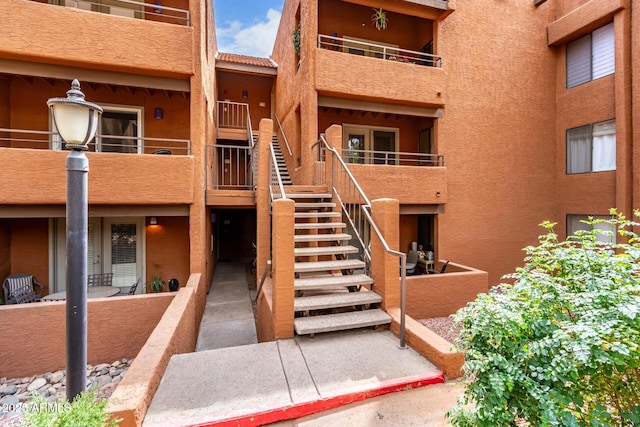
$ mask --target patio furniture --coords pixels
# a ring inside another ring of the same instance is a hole
[[[143,277],[139,277],[135,283],[130,287],[128,291],[123,292],[122,287],[119,292],[119,293],[115,295],[117,296],[134,295],[138,286],[141,282]]]
[[[87,275],[87,283],[88,287],[101,286],[112,286],[113,278],[113,273],[95,273],[97,274]]]
[[[428,274],[440,274],[444,273],[449,263],[449,260],[445,261],[447,262],[444,262],[440,270],[441,271],[433,270],[434,269],[428,270]]]
[[[3,282],[3,288],[5,299],[5,304],[16,304],[36,302],[41,300],[44,287],[44,285],[38,282],[32,275],[25,273],[18,273],[8,276]],[[38,292],[33,288],[38,287]]]
[[[87,299],[98,298],[104,298],[113,296],[119,294],[120,288],[112,286],[95,286],[87,288]],[[66,299],[66,291],[61,291],[43,297],[41,301],[62,301]]]
[[[407,275],[412,275],[416,273],[418,259],[419,255],[418,251],[411,250],[408,254],[406,260],[406,269],[405,271]]]

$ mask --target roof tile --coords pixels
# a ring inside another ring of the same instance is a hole
[[[218,52],[217,60],[248,65],[259,66],[271,68],[277,68],[273,61],[271,59],[267,58],[254,57],[228,53]]]

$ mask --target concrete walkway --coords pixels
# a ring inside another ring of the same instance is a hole
[[[233,425],[261,425],[289,419],[295,419],[376,396],[444,381],[441,373],[433,365],[412,349],[399,349],[397,339],[390,331],[357,330],[343,332],[320,334],[313,338],[306,337],[178,355],[172,357],[146,415],[143,426],[161,426],[214,425],[233,421]]]
[[[323,422],[347,425],[336,420],[343,418],[365,419],[382,412],[361,401],[392,393],[405,395],[407,390],[445,381],[436,367],[410,348],[400,349],[398,339],[390,331],[359,330],[320,334],[313,338],[301,337],[258,344],[250,294],[246,277],[246,265],[241,263],[218,263],[201,324],[195,353],[175,355],[170,360],[144,420],[143,426],[240,425],[262,425],[292,419],[300,419],[304,426],[328,425]],[[390,421],[402,406],[391,402],[384,411]],[[430,414],[442,422],[443,409]],[[430,393],[438,402],[441,392]],[[283,426],[298,425],[285,421]]]
[[[216,266],[211,288],[207,296],[205,309],[201,323],[196,347],[196,351],[200,351],[238,346],[257,343],[257,339],[255,322],[246,274],[246,263],[219,262]]]

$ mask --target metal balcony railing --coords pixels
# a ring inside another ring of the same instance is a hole
[[[438,154],[416,153],[384,151],[365,150],[342,149],[342,157],[345,163],[366,164],[396,165],[405,166],[444,166],[444,155]]]
[[[134,137],[98,134],[94,140],[88,144],[88,151],[130,154],[159,154],[190,155],[190,140],[146,137]],[[38,149],[60,150],[64,149],[64,145],[58,133],[46,131],[0,128],[0,147],[7,148]]]
[[[253,173],[251,153],[253,147],[247,146],[209,144],[206,146],[207,184],[207,189],[226,190],[253,190]]]
[[[221,127],[239,129],[250,129],[250,122],[249,105],[245,103],[241,103],[228,101],[217,101],[217,128]]]
[[[190,14],[188,10],[171,7],[162,5],[162,0],[151,3],[147,3],[143,1],[131,0],[111,0],[107,3],[101,0],[59,0],[53,4],[62,6],[76,8],[89,11],[139,19],[149,20],[169,23],[179,25],[190,26]]]
[[[318,37],[318,47],[324,49],[337,51],[355,55],[372,57],[392,61],[432,67],[442,68],[442,57],[438,55],[403,49],[362,41],[319,34]]]

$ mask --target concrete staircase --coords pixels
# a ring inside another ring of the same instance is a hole
[[[282,179],[283,185],[292,185],[292,183],[285,160],[280,147],[278,137],[274,132],[272,139],[272,145],[274,149],[277,165],[280,175]],[[253,144],[256,144],[258,140],[258,134],[253,134]]]
[[[295,261],[294,268],[295,276],[294,287],[296,295],[294,302],[296,317],[294,321],[295,332],[299,335],[312,335],[316,333],[359,328],[391,323],[391,319],[382,309],[376,308],[383,298],[371,290],[373,283],[372,277],[357,271],[364,270],[365,264],[362,260],[348,257],[359,253],[359,249],[348,244],[352,236],[343,232],[346,227],[345,223],[339,222],[342,214],[334,211],[336,204],[331,201],[332,195],[328,193],[295,191],[287,196],[295,201]]]

